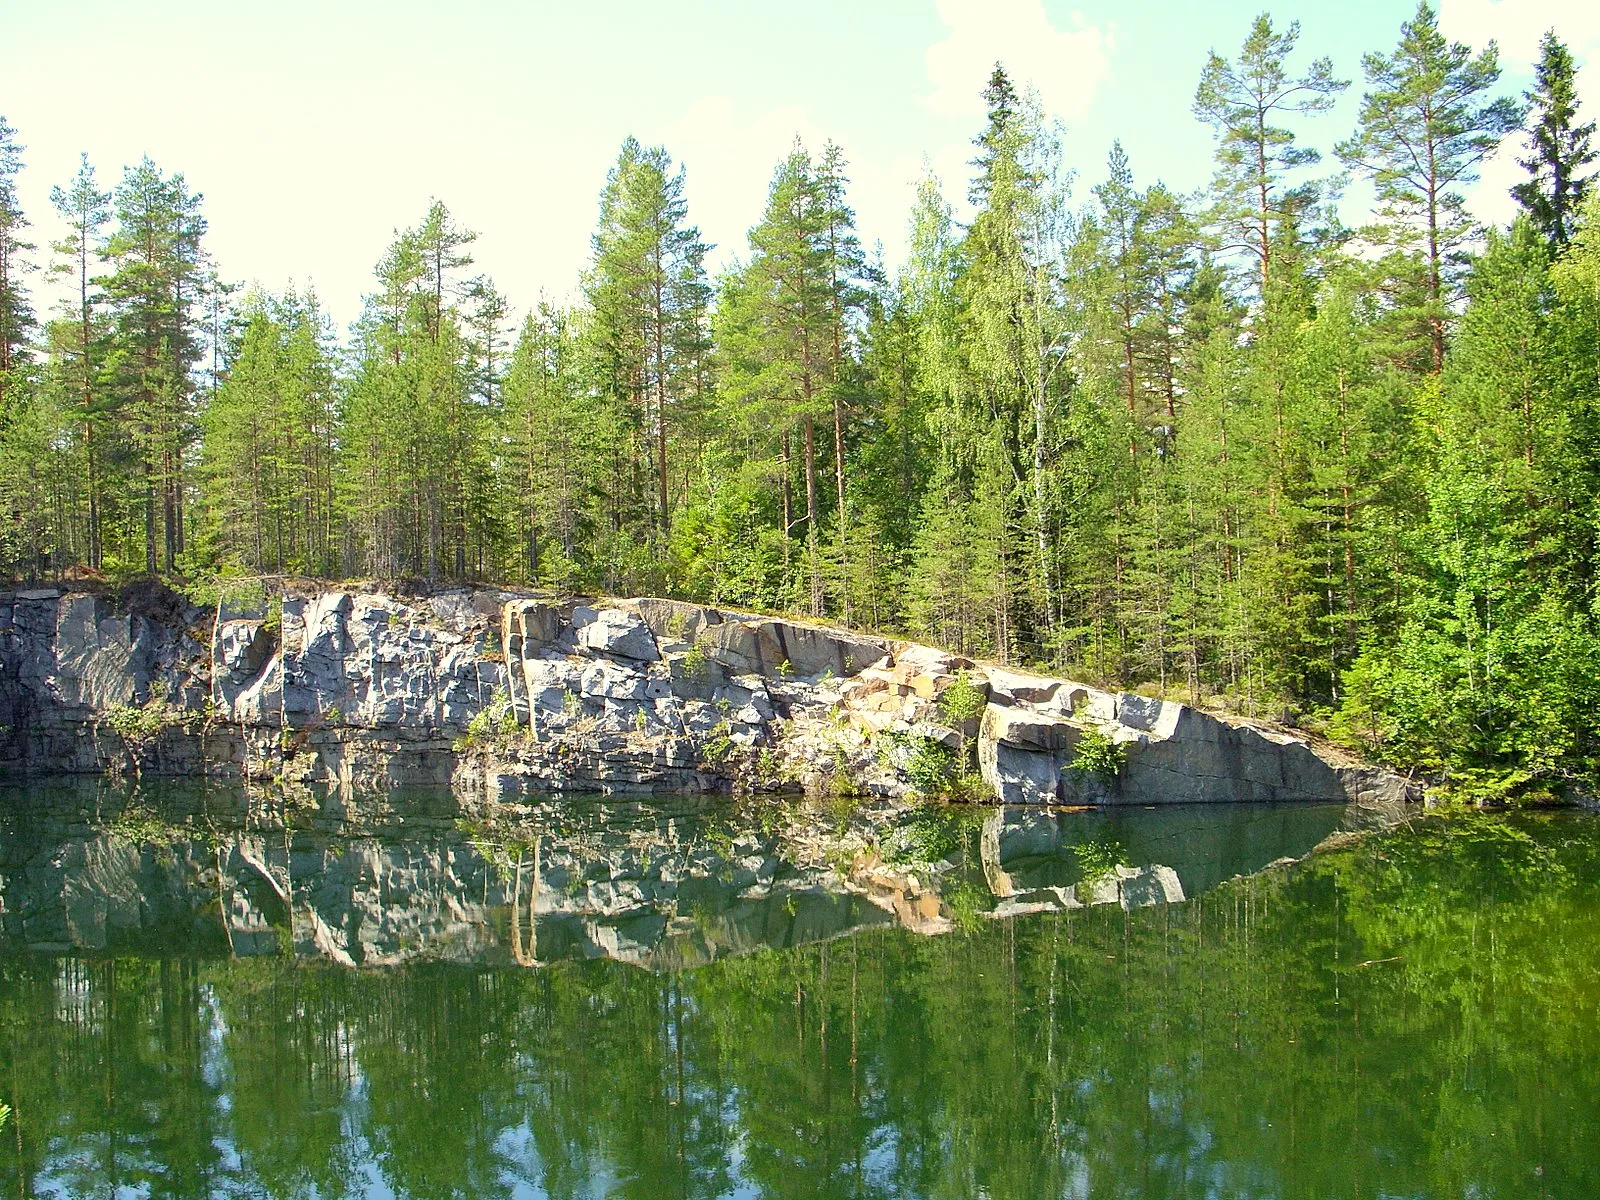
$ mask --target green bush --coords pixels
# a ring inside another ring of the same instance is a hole
[[[911,753],[903,769],[906,780],[918,793],[927,796],[938,796],[946,792],[954,776],[956,764],[956,753],[932,737],[914,736],[908,739]]]
[[[951,916],[952,924],[956,932],[964,936],[972,935],[983,927],[983,914],[993,907],[993,898],[989,892],[968,881],[964,881],[947,892],[943,898]]]
[[[469,719],[464,735],[454,743],[454,748],[459,752],[481,745],[490,744],[503,744],[516,734],[519,728],[516,712],[505,689],[497,687],[492,694],[491,700]]]
[[[953,726],[958,726],[982,714],[987,704],[987,691],[975,683],[972,674],[964,672],[958,676],[939,698],[938,705],[946,721]]]
[[[683,678],[700,681],[705,679],[709,672],[710,659],[697,641],[692,645],[679,661],[679,667]]]
[[[935,801],[920,805],[909,813],[902,824],[890,834],[881,851],[886,861],[897,863],[932,863],[955,858],[966,845],[970,830],[981,823],[983,817],[980,810]]]
[[[1107,784],[1115,783],[1126,762],[1126,747],[1114,741],[1108,734],[1096,729],[1086,729],[1080,734],[1071,766],[1072,770],[1092,776]]]

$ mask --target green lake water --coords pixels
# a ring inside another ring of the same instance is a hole
[[[541,806],[512,831],[458,825],[446,797],[411,797],[352,811],[274,813],[215,789],[60,786],[0,791],[0,1098],[13,1112],[0,1134],[0,1195],[144,1197],[1429,1197],[1600,1197],[1600,819],[1572,814],[1419,818],[1356,841],[1338,833],[1385,823],[1385,815],[1330,807],[919,814],[903,821],[903,858],[927,894],[917,903],[856,886],[759,808],[576,801]],[[1122,882],[1085,879],[1108,854],[1123,863]]]

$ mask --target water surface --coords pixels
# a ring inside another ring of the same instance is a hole
[[[659,806],[588,801],[542,807],[509,829],[456,824],[445,799],[405,797],[357,812],[273,813],[213,790],[34,789],[0,796],[0,1097],[16,1111],[0,1138],[0,1190],[13,1195],[181,1196],[1600,1197],[1600,825],[1577,815],[1427,819],[1277,868],[1372,814],[1325,808],[925,815],[909,822],[886,882],[865,881],[769,811],[708,801]],[[1112,848],[1124,883],[1084,878]]]

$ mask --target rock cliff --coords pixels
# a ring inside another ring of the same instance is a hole
[[[796,621],[658,599],[565,600],[490,590],[440,592],[420,599],[338,589],[262,591],[204,610],[154,585],[120,596],[42,588],[0,595],[0,770],[10,775],[98,772],[218,776],[351,788],[447,783],[492,798],[529,790],[659,794],[786,787],[893,795],[946,778],[1010,804],[1153,804],[1405,798],[1405,781],[1322,750],[1299,736],[1171,703],[977,664],[935,649]]]

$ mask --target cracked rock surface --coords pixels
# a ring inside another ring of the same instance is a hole
[[[943,650],[800,621],[654,598],[565,600],[509,591],[454,589],[418,599],[353,588],[289,587],[204,609],[151,584],[121,597],[47,588],[0,593],[0,770],[8,774],[115,773],[230,776],[361,789],[440,783],[489,799],[531,791],[678,794],[735,789],[829,789],[897,797],[908,790],[906,763],[918,745],[935,744],[952,757],[969,752],[987,793],[1010,804],[1148,804],[1405,799],[1407,782],[1287,732],[1158,699],[973,662]],[[1111,778],[1078,768],[1079,747],[1090,733],[1120,748],[1123,763]],[[982,714],[960,721],[947,715],[942,698],[960,680],[978,689]]]

